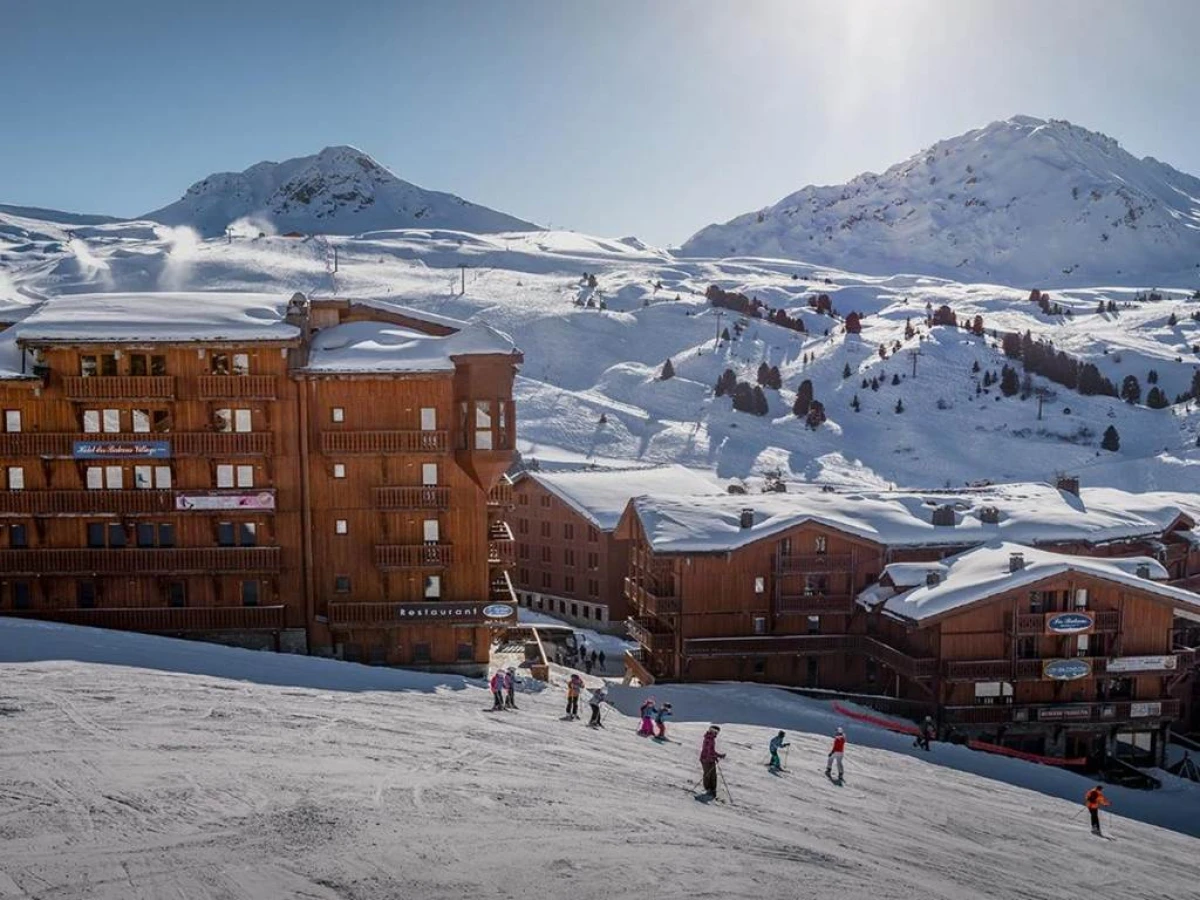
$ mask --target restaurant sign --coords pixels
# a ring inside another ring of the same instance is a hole
[[[169,441],[104,441],[74,441],[73,446],[73,457],[77,459],[122,459],[141,458],[164,459],[171,457],[171,445]]]
[[[1095,627],[1095,619],[1090,613],[1082,612],[1048,613],[1045,624],[1047,632],[1057,634],[1077,634],[1090,633]]]
[[[1086,720],[1091,719],[1093,709],[1089,706],[1057,706],[1038,709],[1038,721]]]
[[[175,509],[179,511],[235,511],[239,510],[258,511],[275,509],[275,495],[269,491],[249,492],[204,492],[176,493],[175,498]]]
[[[1161,702],[1135,702],[1130,704],[1130,718],[1136,718],[1157,717],[1162,715],[1162,706]]]
[[[395,619],[406,623],[419,624],[428,622],[454,624],[495,624],[507,620],[516,621],[516,612],[514,607],[503,604],[433,602],[429,603],[401,603],[393,605]],[[499,615],[501,606],[506,610],[503,616]]]
[[[1126,673],[1160,671],[1172,671],[1177,668],[1178,660],[1175,655],[1164,655],[1160,656],[1137,656],[1113,658],[1107,661],[1106,668],[1107,673]]]
[[[1070,681],[1090,677],[1092,670],[1091,663],[1085,659],[1055,659],[1043,661],[1043,678],[1058,681]]]

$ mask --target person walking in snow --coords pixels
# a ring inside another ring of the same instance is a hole
[[[603,672],[605,668],[605,653],[601,650],[598,655],[598,661],[601,672]]]
[[[517,709],[514,694],[516,678],[515,675],[515,668],[509,667],[504,673],[503,681],[506,694],[504,704],[505,708]]]
[[[593,664],[590,658],[585,658],[583,664],[584,667],[587,674],[591,675],[593,668]]]
[[[790,746],[790,743],[785,742],[785,732],[781,730],[769,743],[770,757],[768,768],[773,771],[782,771],[782,766],[779,757],[779,750]]]
[[[592,690],[592,692],[589,704],[591,708],[591,718],[588,724],[591,727],[603,727],[601,719],[601,706],[606,698],[606,689],[602,686]]]
[[[666,736],[665,719],[672,715],[672,705],[668,702],[659,707],[655,716],[655,721],[657,728],[657,733],[654,737],[658,740],[667,740]]]
[[[926,715],[924,722],[921,725],[913,746],[929,751],[931,741],[936,738],[936,727],[931,717]]]
[[[1111,805],[1103,793],[1101,785],[1097,785],[1086,793],[1084,803],[1090,814],[1092,833],[1102,837],[1099,815],[1099,807],[1107,807]]]
[[[711,725],[704,736],[700,756],[703,786],[707,794],[715,797],[717,788],[717,780],[718,774],[717,767],[720,760],[725,758],[725,754],[718,752],[715,745],[716,739],[720,731],[719,725]]]
[[[838,781],[844,780],[843,757],[846,739],[842,728],[838,727],[835,734],[832,748],[827,759],[827,765],[825,771],[826,776],[831,776],[832,767],[836,762],[838,773]]]
[[[499,669],[493,675],[490,681],[490,688],[493,694],[494,704],[493,711],[504,709],[504,698],[503,691],[504,689],[503,676]]]
[[[579,719],[578,712],[579,697],[584,685],[582,678],[577,673],[573,673],[568,681],[567,690],[567,707],[566,712],[568,717],[572,719]]]
[[[638,735],[648,737],[653,735],[654,731],[654,727],[653,720],[656,712],[655,705],[655,699],[652,697],[644,701],[640,707],[641,724],[638,731]]]
[[[595,667],[598,660],[598,656],[597,652],[594,648],[590,653],[589,660],[593,667]]]

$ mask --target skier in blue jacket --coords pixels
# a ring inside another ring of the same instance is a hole
[[[785,740],[785,731],[779,731],[777,735],[769,742],[770,756],[770,760],[768,768],[773,771],[782,771],[782,766],[779,757],[779,749],[791,746]]]
[[[658,740],[667,740],[666,736],[665,719],[673,714],[671,703],[665,703],[656,710],[655,719],[657,727],[657,733],[654,737]]]

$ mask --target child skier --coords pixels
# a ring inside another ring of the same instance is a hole
[[[1102,837],[1099,816],[1099,808],[1112,805],[1103,794],[1101,785],[1096,785],[1093,789],[1089,790],[1085,796],[1085,805],[1090,814],[1092,833]]]
[[[826,776],[831,776],[832,765],[836,762],[838,773],[837,781],[841,782],[844,778],[843,763],[843,757],[846,739],[842,727],[837,727],[833,743],[832,748],[827,759],[827,764],[825,772]]]
[[[569,718],[574,719],[579,719],[578,711],[579,697],[584,685],[582,678],[577,673],[573,673],[568,681],[567,690],[567,706],[566,713]]]
[[[589,704],[591,708],[591,718],[588,724],[591,727],[603,727],[601,720],[601,706],[606,698],[606,689],[602,686],[592,690],[592,692]]]
[[[514,696],[515,684],[516,680],[515,673],[515,668],[509,667],[504,673],[503,681],[506,694],[504,704],[505,708],[517,709]]]
[[[667,740],[666,736],[665,719],[672,715],[672,705],[668,702],[659,707],[655,716],[655,722],[657,726],[657,733],[654,738],[657,740]]]
[[[490,688],[493,694],[494,704],[493,711],[504,709],[504,697],[503,692],[504,688],[503,675],[499,669],[493,675],[490,681]]]
[[[931,717],[927,715],[921,726],[913,746],[929,751],[931,741],[936,738],[936,727]]]
[[[781,730],[769,743],[770,756],[769,769],[776,772],[782,771],[782,766],[779,757],[779,749],[789,747],[790,743],[785,742],[785,732]]]
[[[656,712],[655,705],[655,699],[652,697],[644,701],[640,707],[641,724],[638,731],[638,735],[648,737],[653,735],[654,731],[654,725],[653,720]]]
[[[719,760],[725,758],[725,754],[718,752],[715,746],[715,742],[720,730],[719,726],[711,725],[704,736],[700,756],[703,784],[706,794],[715,797],[717,788],[717,767]]]

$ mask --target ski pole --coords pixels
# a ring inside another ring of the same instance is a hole
[[[788,766],[788,759],[790,752],[790,746],[784,748],[784,768],[786,769]]]
[[[734,805],[723,771],[718,763],[715,764],[722,785],[727,795],[730,805]]]
[[[1081,808],[1081,809],[1077,811],[1075,815],[1072,817],[1072,821],[1076,820],[1085,810],[1087,808]]]

